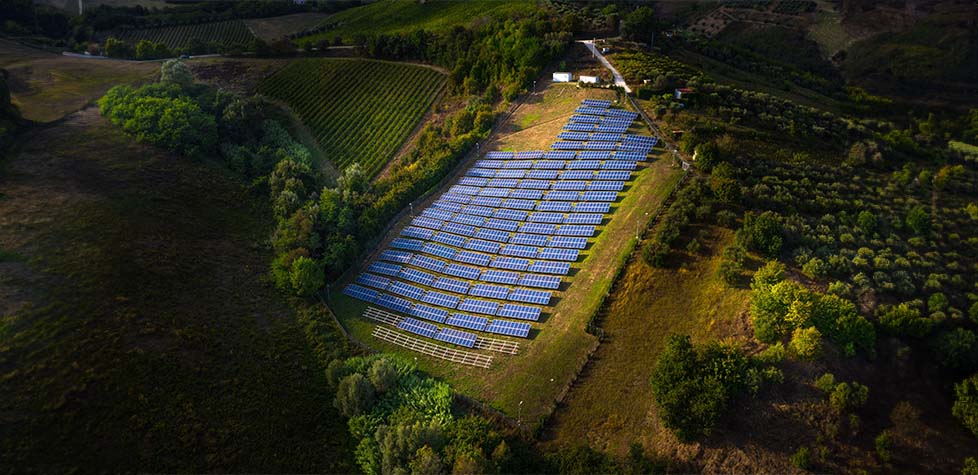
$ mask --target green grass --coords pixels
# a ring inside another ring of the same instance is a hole
[[[7,163],[9,171],[0,181],[10,198],[0,201],[0,242],[25,258],[20,262],[0,263],[0,409],[0,448],[6,466],[22,471],[61,473],[77,471],[110,472],[350,472],[355,469],[345,423],[334,413],[321,369],[308,347],[303,329],[289,304],[263,280],[271,254],[264,244],[274,225],[266,197],[254,195],[219,166],[206,162],[188,162],[134,142],[90,109],[57,125],[30,132]]]
[[[260,84],[258,90],[263,94],[286,103],[312,132],[327,158],[340,170],[358,161],[370,175],[374,175],[386,165],[431,107],[445,84],[445,75],[428,67],[388,62],[357,59],[305,59],[293,62]]]
[[[216,43],[224,46],[247,45],[255,38],[243,20],[230,20],[226,21],[188,25],[179,25],[123,31],[119,33],[118,38],[134,44],[143,39],[165,44],[170,50],[188,47],[193,39],[198,39],[206,43]]]
[[[323,39],[331,40],[338,35],[348,42],[354,35],[361,34],[401,33],[421,29],[432,31],[443,31],[459,25],[467,25],[489,16],[508,17],[527,13],[536,9],[536,2],[524,0],[437,0],[425,2],[414,0],[380,0],[366,5],[342,11],[328,18],[323,24],[331,26],[326,31],[302,38],[301,42],[316,42]]]

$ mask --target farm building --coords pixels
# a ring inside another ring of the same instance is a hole
[[[552,76],[553,82],[571,82],[573,78],[572,73],[568,72],[554,72]]]
[[[579,77],[580,82],[583,83],[597,84],[601,82],[599,77],[595,76],[585,76],[583,75]]]
[[[682,99],[683,94],[684,95],[688,95],[694,92],[695,91],[691,88],[677,88],[674,92],[674,96],[676,100]]]

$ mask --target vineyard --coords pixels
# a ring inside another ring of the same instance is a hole
[[[141,40],[145,39],[165,44],[170,50],[188,47],[193,39],[198,39],[208,44],[215,43],[225,46],[230,46],[238,44],[248,44],[255,38],[244,22],[240,20],[231,20],[218,22],[171,26],[121,31],[118,37],[123,40],[134,44]]]
[[[306,59],[293,62],[259,85],[259,93],[286,102],[313,133],[327,157],[342,169],[355,162],[359,162],[370,176],[379,172],[395,153],[432,104],[445,82],[445,75],[426,67],[358,59]]]

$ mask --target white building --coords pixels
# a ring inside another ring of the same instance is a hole
[[[597,84],[600,83],[600,78],[596,76],[585,76],[583,75],[579,77],[580,82],[583,83]]]
[[[552,76],[553,82],[570,82],[574,79],[572,73],[568,72],[554,72]]]

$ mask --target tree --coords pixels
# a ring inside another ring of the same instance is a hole
[[[292,265],[290,279],[293,289],[297,295],[307,297],[312,295],[322,287],[324,280],[324,271],[322,265],[312,259],[303,256],[293,260]]]
[[[783,244],[781,219],[777,214],[771,211],[766,211],[758,215],[749,212],[745,214],[743,227],[737,233],[737,242],[744,247],[756,250],[774,258],[778,255]]]
[[[866,233],[871,235],[876,231],[877,225],[877,220],[875,214],[869,211],[865,210],[859,213],[857,219],[857,224],[862,231]]]
[[[441,459],[431,446],[426,445],[418,449],[409,466],[411,475],[441,475],[445,473],[445,469],[444,464]]]
[[[881,327],[889,333],[896,335],[910,336],[916,338],[921,338],[927,335],[931,332],[934,322],[930,319],[925,317],[921,317],[920,311],[907,305],[905,302],[901,304],[883,308],[879,314],[879,322]]]
[[[122,58],[124,59],[133,57],[134,52],[131,46],[126,42],[113,37],[106,38],[105,47],[105,55],[114,58]]]
[[[643,6],[634,10],[622,18],[621,25],[621,35],[626,38],[631,40],[644,42],[650,40],[652,34],[655,28],[656,24],[655,16],[653,10],[647,6]]]
[[[968,372],[978,369],[978,337],[971,331],[960,327],[939,334],[934,343],[934,347],[937,352],[939,362],[944,366],[955,370]]]
[[[960,420],[965,427],[978,437],[978,374],[976,374],[955,385],[955,401],[952,407],[952,414]]]
[[[907,215],[905,220],[906,224],[914,233],[919,235],[924,234],[930,230],[930,218],[926,208],[922,205],[917,205],[910,210]]]
[[[373,386],[370,383],[362,374],[354,373],[344,378],[339,384],[334,401],[334,406],[344,416],[349,418],[369,411],[375,401],[375,394]]]
[[[161,73],[160,82],[175,84],[185,88],[193,84],[194,80],[193,74],[185,63],[178,59],[172,59],[164,62],[161,67]]]
[[[814,327],[808,328],[796,328],[793,332],[789,347],[800,359],[811,360],[820,356],[822,350],[821,333]]]
[[[387,358],[379,358],[371,366],[368,373],[369,379],[378,393],[384,393],[392,389],[397,383],[398,375],[396,369]]]

